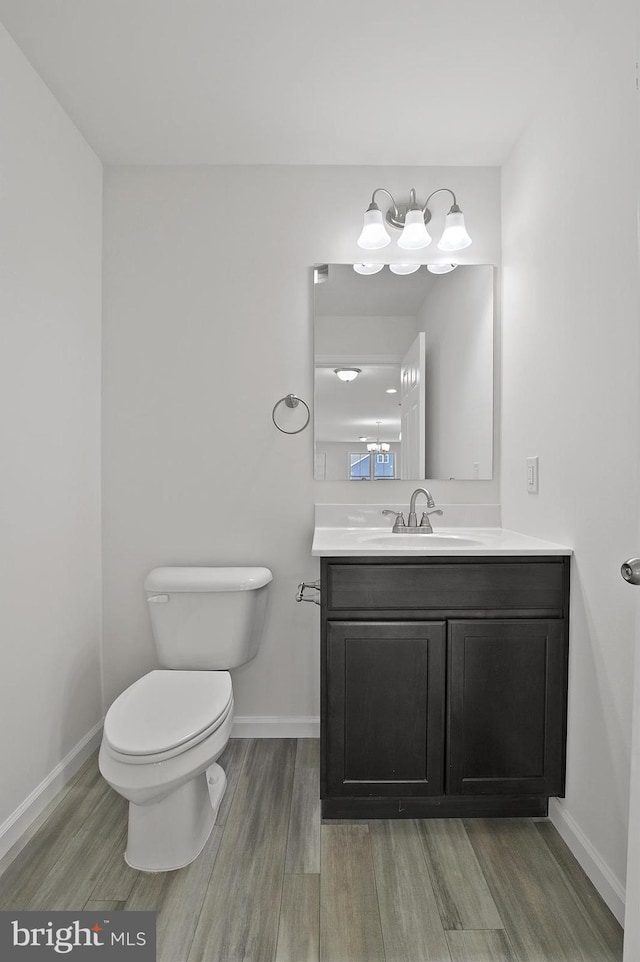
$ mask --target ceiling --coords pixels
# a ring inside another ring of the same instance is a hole
[[[424,265],[418,272],[407,275],[396,275],[386,267],[378,273],[371,275],[360,275],[353,270],[352,265],[328,265],[328,281],[314,285],[314,309],[316,315],[395,316],[407,316],[416,317],[430,289],[437,281],[436,275],[430,274]]]
[[[401,424],[400,400],[400,364],[370,364],[360,361],[361,373],[355,381],[343,382],[339,380],[330,366],[315,368],[315,441],[350,442],[354,444],[354,451],[362,449],[362,444],[356,443],[359,436],[365,436],[370,440],[398,441]],[[390,388],[395,388],[398,393],[392,395],[385,392]]]
[[[0,0],[0,19],[97,153],[108,164],[500,165],[565,61],[573,40],[586,16],[592,0],[459,0],[448,4],[433,0],[254,0]]]

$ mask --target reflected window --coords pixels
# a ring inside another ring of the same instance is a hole
[[[395,453],[372,454],[359,452],[349,454],[349,480],[374,480],[395,479]]]

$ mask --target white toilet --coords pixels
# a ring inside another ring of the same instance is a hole
[[[129,801],[128,838],[125,859],[132,868],[153,872],[179,869],[194,860],[202,850],[212,830],[226,785],[224,770],[215,763],[227,744],[233,723],[233,691],[229,670],[250,661],[257,653],[261,638],[268,587],[273,574],[265,567],[167,567],[151,570],[145,582],[156,650],[162,669],[149,672],[129,687],[114,701],[106,715],[98,767],[108,783]]]

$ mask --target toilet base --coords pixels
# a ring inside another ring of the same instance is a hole
[[[162,872],[180,869],[194,860],[202,851],[212,831],[226,787],[226,778],[223,768],[214,762],[206,771],[189,780],[155,803],[139,805],[129,802],[128,838],[125,859],[130,868],[148,872]]]

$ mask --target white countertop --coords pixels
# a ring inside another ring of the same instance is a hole
[[[316,526],[312,546],[312,556],[387,556],[391,557],[442,556],[500,556],[547,555],[566,556],[572,554],[572,548],[498,527],[441,526],[434,523],[434,534],[392,534],[390,524],[380,527],[354,526]]]

